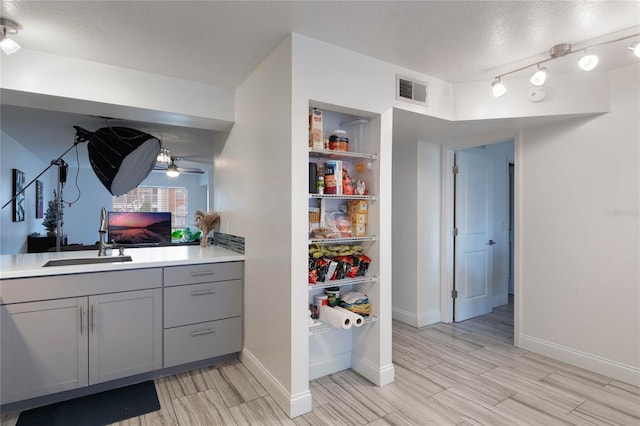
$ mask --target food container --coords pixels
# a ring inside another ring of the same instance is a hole
[[[351,151],[361,153],[368,153],[369,151],[367,146],[368,142],[368,134],[369,120],[361,118],[348,122],[342,123],[341,127],[347,131],[347,136],[350,140],[350,147]]]
[[[315,306],[316,304],[318,310],[319,308],[320,310],[321,306],[328,306],[328,296],[326,295],[318,294],[320,295],[315,295],[314,298]]]
[[[317,193],[317,185],[316,181],[317,177],[317,164],[313,162],[309,162],[309,179],[308,183],[309,187],[309,193],[314,194],[312,193]]]
[[[323,116],[322,111],[314,108],[309,111],[309,148],[316,150],[323,150]]]
[[[334,130],[331,134],[329,138],[329,150],[340,151],[349,151],[349,140],[347,136],[347,132],[344,130]]]
[[[330,287],[325,289],[325,293],[328,297],[328,305],[331,306],[340,306],[340,287]]]

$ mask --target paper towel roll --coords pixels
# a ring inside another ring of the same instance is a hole
[[[333,308],[335,309],[346,314],[351,320],[352,324],[354,327],[358,327],[362,326],[364,322],[364,318],[360,315],[356,313],[350,311],[344,308],[335,306],[337,307]]]
[[[326,306],[322,306],[320,310],[320,320],[325,323],[327,323],[337,329],[347,329],[351,328],[353,322],[350,316],[331,307]]]

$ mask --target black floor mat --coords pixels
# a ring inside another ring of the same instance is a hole
[[[92,426],[107,425],[161,409],[153,381],[148,381],[142,383],[78,398],[25,411],[20,414],[17,426],[69,426],[73,425]]]

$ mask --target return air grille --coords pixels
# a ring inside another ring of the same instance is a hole
[[[427,83],[411,79],[397,75],[396,82],[396,98],[399,100],[407,101],[418,104],[425,105],[427,104]]]

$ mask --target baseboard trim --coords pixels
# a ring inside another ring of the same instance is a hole
[[[290,394],[282,385],[259,361],[252,353],[245,348],[240,352],[240,360],[245,366],[256,378],[281,408],[292,418],[308,413],[312,411],[312,400],[310,391],[302,392],[295,395]]]
[[[598,373],[635,386],[640,386],[640,368],[628,365],[591,354],[583,352],[547,341],[530,336],[524,335],[519,335],[519,346],[523,349],[553,358],[560,361]]]
[[[508,294],[505,294],[503,295],[494,296],[493,299],[493,306],[494,308],[500,306],[507,304],[508,304]]]
[[[351,367],[351,352],[344,353],[335,355],[331,358],[322,360],[309,365],[309,380],[313,380],[317,378],[321,377],[340,371],[347,369]]]
[[[417,328],[436,323],[440,322],[440,316],[441,314],[439,310],[431,311],[423,314],[419,314],[412,313],[396,307],[392,307],[392,318]]]
[[[386,365],[379,368],[366,360],[357,359],[353,361],[352,369],[376,385],[381,386],[394,382],[395,378],[395,372],[393,364]]]

